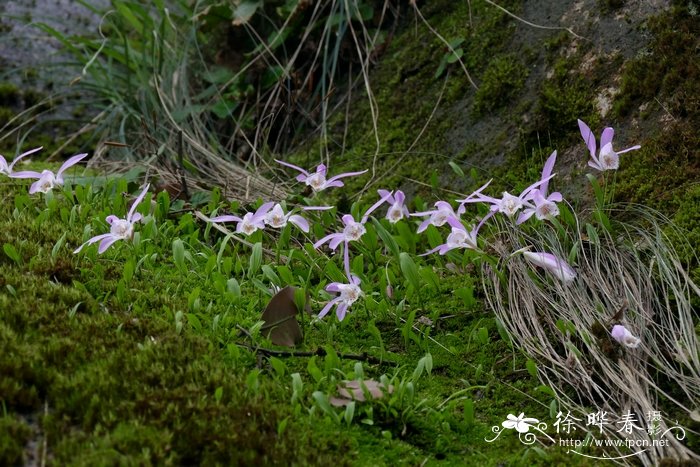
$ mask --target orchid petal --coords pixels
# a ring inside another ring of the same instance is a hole
[[[308,172],[304,169],[298,166],[279,160],[275,159],[276,162],[280,164],[298,171],[305,176],[309,176],[309,172]],[[304,180],[299,180],[298,176],[297,178],[300,182]]]
[[[56,179],[61,185],[63,182],[62,175],[64,171],[76,164],[88,156],[87,152],[82,154],[79,154],[72,157],[65,161],[61,166],[58,171],[56,175]]]
[[[588,165],[593,168],[598,169],[596,170],[602,171],[604,170],[599,163],[597,159],[595,159],[593,160],[588,162]]]
[[[561,202],[563,199],[563,197],[561,193],[559,192],[553,192],[555,193],[550,194],[548,198],[547,199],[548,201],[557,202]]]
[[[523,211],[519,216],[516,222],[516,225],[519,225],[525,222],[536,213],[534,208],[528,208]]]
[[[147,183],[132,205],[127,215],[126,220],[135,222],[138,220],[134,220],[134,214],[138,206],[143,200],[151,184]]]
[[[389,203],[393,204],[394,202],[394,197],[392,196],[392,192],[382,189],[378,189],[377,192],[381,198],[388,195],[387,199]]]
[[[34,149],[33,149],[21,154],[15,158],[9,166],[8,169],[11,173],[14,166],[18,161],[27,156],[37,152],[44,148],[43,147],[39,147]]]
[[[336,297],[327,303],[318,315],[318,318],[323,318],[330,310],[333,306],[334,305],[340,301],[340,299]]]
[[[432,254],[441,250],[447,244],[442,244],[422,254],[417,255],[419,256],[426,256]]]
[[[417,230],[417,233],[421,233],[426,230],[429,225],[431,225],[431,223],[430,219],[426,219],[420,224]]]
[[[259,207],[254,214],[251,219],[251,222],[257,223],[258,220],[263,217],[274,207],[276,203],[274,202],[266,202]]]
[[[388,197],[392,196],[391,192],[388,193],[388,194],[384,196],[378,201],[368,208],[363,217],[362,218],[361,222],[362,224],[366,223],[371,213],[378,208],[387,201]]]
[[[369,171],[366,168],[365,170],[356,172],[352,172],[342,173],[334,176],[327,180],[329,184],[334,182],[341,178],[342,178],[361,175]]]
[[[552,254],[543,252],[532,252],[524,251],[523,254],[527,260],[536,265],[545,269],[564,282],[570,282],[574,280],[576,276],[576,272],[564,261]]]
[[[314,248],[317,249],[322,245],[330,241],[339,236],[342,238],[342,234],[338,233],[333,233],[324,237],[313,244]]]
[[[329,292],[340,292],[340,288],[338,287],[342,284],[339,282],[332,282],[326,286],[325,290]]]
[[[342,303],[337,306],[336,311],[336,315],[339,321],[343,321],[344,318],[346,314],[348,308],[348,304]]]
[[[334,251],[335,251],[340,244],[344,239],[344,237],[342,233],[337,233],[335,238],[331,239],[329,243],[329,248]]]
[[[321,211],[330,210],[334,208],[334,206],[308,206],[300,208],[304,211]]]
[[[633,150],[637,150],[641,148],[641,146],[640,145],[636,145],[631,147],[617,152],[617,154],[622,154]]]
[[[110,235],[109,237],[105,238],[101,241],[98,249],[98,253],[101,254],[105,252],[109,247],[117,241],[121,239],[120,238],[115,236]]]
[[[447,223],[454,228],[467,232],[467,230],[463,224],[456,218],[452,216],[448,216],[446,220]]]
[[[81,251],[84,246],[90,245],[97,242],[109,237],[113,237],[111,233],[107,233],[105,234],[98,235],[96,236],[91,238],[87,241],[78,247],[73,253],[76,254]]]
[[[221,215],[223,216],[219,216],[212,218],[209,219],[210,222],[240,222],[243,220],[240,217],[231,215]]]
[[[121,220],[115,215],[110,215],[105,218],[106,222],[110,225],[112,225],[114,221]]]
[[[332,187],[340,187],[344,186],[344,183],[342,181],[336,180],[334,181],[328,181],[323,184],[323,188],[321,189],[324,189]]]
[[[541,179],[545,179],[551,175],[555,162],[556,162],[557,152],[558,151],[554,150],[545,163],[544,167],[542,172]],[[549,181],[545,181],[540,187],[540,189],[546,198],[549,182]]]
[[[596,141],[595,137],[588,126],[582,121],[578,118],[578,124],[581,134],[581,135],[586,143],[590,153],[593,158],[595,158],[596,152]]]
[[[305,232],[309,232],[310,228],[310,226],[307,220],[301,216],[297,215],[291,215],[288,220],[292,223],[294,224],[303,231]]]
[[[13,178],[18,178],[22,179],[31,178],[41,178],[42,174],[38,172],[34,171],[19,171],[21,172],[16,172],[9,175]]]
[[[600,142],[600,146],[602,147],[609,143],[613,143],[612,142],[614,135],[614,129],[610,127],[606,127],[603,131],[601,135]]]

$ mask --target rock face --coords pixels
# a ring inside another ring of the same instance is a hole
[[[50,151],[58,147],[56,139],[65,137],[81,126],[85,112],[75,98],[62,101],[61,96],[66,95],[72,80],[77,76],[75,68],[67,66],[68,54],[62,53],[59,41],[37,26],[42,23],[63,34],[70,34],[80,30],[85,35],[96,34],[101,17],[73,0],[5,0],[0,3],[0,129],[4,130],[0,136],[0,147],[8,153],[8,146],[14,149],[14,141],[24,138],[29,127],[36,130],[26,141],[27,145],[43,146]],[[15,116],[27,110],[25,122],[33,123],[22,128],[15,122],[5,127]],[[107,7],[109,0],[93,0],[94,7]],[[79,148],[73,146],[66,148],[67,152]]]
[[[479,186],[481,180],[495,177],[493,189],[507,190],[527,183],[554,148],[559,151],[556,185],[568,196],[583,196],[587,156],[576,125],[577,117],[589,123],[597,134],[607,125],[615,128],[619,144],[653,146],[664,139],[672,117],[677,124],[684,107],[671,104],[681,95],[692,96],[689,83],[684,90],[662,84],[678,72],[697,73],[697,60],[689,59],[697,41],[697,14],[691,6],[672,6],[666,1],[639,2],[585,0],[573,2],[515,0],[496,2],[512,15],[486,2],[435,2],[417,3],[432,31],[411,10],[402,12],[403,21],[376,61],[369,78],[377,108],[377,139],[367,98],[355,95],[347,118],[337,118],[328,151],[343,170],[374,166],[376,178],[410,193],[427,184],[462,192]],[[450,63],[440,75],[441,59],[450,53],[445,42],[453,42],[478,89],[472,87],[459,63]],[[311,144],[298,157],[318,159],[318,144]],[[682,124],[684,136],[697,126],[697,105],[691,106],[694,123]],[[459,176],[448,167],[449,160],[458,164],[468,176]],[[653,156],[643,150],[628,160],[648,160]],[[641,78],[654,75],[659,82],[650,83]],[[665,50],[678,44],[674,55]],[[641,202],[636,194],[626,198]],[[687,145],[682,151],[698,151]],[[475,168],[474,181],[468,175]]]

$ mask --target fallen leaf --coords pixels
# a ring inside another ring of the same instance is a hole
[[[355,380],[351,381],[343,381],[337,386],[339,397],[331,396],[328,401],[335,407],[347,406],[352,401],[358,401],[362,402],[367,400],[363,385],[371,399],[381,399],[384,395],[393,393],[394,389],[392,385],[385,387],[382,383],[375,380],[370,380],[360,381]]]
[[[234,14],[234,18],[232,24],[235,26],[239,26],[247,23],[261,5],[261,3],[257,1],[244,1],[235,8]]]
[[[295,288],[291,286],[287,286],[274,295],[263,312],[262,319],[265,323],[261,329],[263,335],[270,338],[273,344],[288,347],[293,347],[303,340],[301,329],[295,316],[300,312],[294,302]]]

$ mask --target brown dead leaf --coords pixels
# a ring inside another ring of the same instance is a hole
[[[370,380],[358,381],[354,380],[352,381],[343,381],[337,386],[339,397],[330,396],[329,401],[333,406],[338,407],[346,406],[352,401],[358,401],[362,402],[367,400],[362,385],[365,387],[370,399],[379,399],[383,398],[385,394],[392,394],[395,388],[391,385],[385,387],[382,383],[375,380]]]
[[[299,311],[294,302],[295,288],[291,286],[287,286],[274,295],[263,312],[262,319],[265,323],[261,329],[263,335],[270,338],[273,344],[288,347],[293,347],[303,341],[301,329],[296,318]]]

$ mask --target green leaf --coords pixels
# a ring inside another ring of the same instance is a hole
[[[293,392],[291,402],[294,403],[301,395],[303,388],[303,384],[300,373],[294,373],[291,375],[292,379],[292,386]]]
[[[249,278],[254,276],[260,270],[262,263],[262,257],[263,251],[261,242],[257,242],[252,248],[251,254],[249,260],[249,268],[247,274]]]
[[[316,402],[317,406],[326,414],[330,416],[337,423],[339,423],[339,416],[331,406],[327,396],[323,392],[319,391],[315,391],[312,396]]]
[[[226,283],[226,285],[227,291],[237,298],[241,296],[241,289],[238,281],[234,278],[230,278]]]
[[[527,370],[533,378],[537,378],[538,374],[536,362],[532,359],[528,359],[526,363],[526,368]]]
[[[272,367],[276,373],[280,378],[284,376],[286,372],[287,368],[285,363],[280,359],[273,357],[269,357],[269,362]]]
[[[600,245],[599,235],[598,237],[597,231],[594,226],[588,223],[586,225],[586,229],[589,239],[590,242],[596,245]]]
[[[475,420],[474,413],[474,404],[472,398],[467,398],[464,402],[463,407],[464,423],[469,427],[473,425]]]
[[[18,252],[12,244],[6,243],[3,245],[3,249],[5,253],[8,257],[14,261],[19,265],[21,262],[21,258]]]
[[[355,401],[351,401],[346,407],[344,414],[344,419],[346,423],[348,426],[351,424],[354,417],[355,407]]]
[[[55,262],[56,258],[57,257],[60,250],[63,246],[65,242],[67,234],[67,232],[64,232],[64,233],[56,243],[52,249],[51,255],[51,259],[52,263]]]
[[[172,242],[173,257],[174,261],[178,269],[182,271],[185,269],[185,249],[184,244],[181,239],[177,238]]]
[[[455,162],[451,161],[448,162],[448,163],[452,169],[458,176],[462,177],[466,176],[465,175],[462,169]]]
[[[603,209],[605,204],[605,198],[604,193],[599,184],[596,177],[592,173],[587,173],[586,176],[591,184],[596,198],[596,202],[598,209]]]
[[[239,26],[248,23],[257,10],[261,6],[261,2],[253,1],[243,1],[238,5],[234,11],[233,16],[234,16],[233,23],[234,26]]]
[[[465,51],[461,48],[457,48],[452,52],[448,55],[447,62],[450,64],[457,62],[463,55]]]
[[[112,4],[125,20],[133,27],[136,32],[140,32],[144,31],[143,25],[139,19],[135,16],[131,9],[129,5],[125,4],[121,1],[113,0]]]
[[[411,256],[407,253],[401,251],[399,258],[400,263],[400,267],[404,276],[410,285],[411,284],[414,288],[417,293],[420,288],[420,276],[416,265]]]
[[[393,236],[388,232],[378,220],[373,217],[372,216],[372,220],[375,227],[377,233],[381,239],[384,244],[393,255],[398,258],[399,256],[399,248],[397,243]]]

